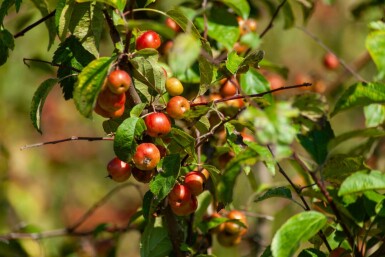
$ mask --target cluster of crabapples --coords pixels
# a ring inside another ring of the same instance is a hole
[[[240,243],[243,235],[247,232],[247,222],[246,217],[244,213],[238,210],[230,210],[225,217],[225,218],[229,219],[226,222],[222,223],[211,230],[212,233],[216,234],[217,240],[221,245],[230,247],[236,245]],[[210,218],[212,219],[224,217],[219,213],[213,213]]]

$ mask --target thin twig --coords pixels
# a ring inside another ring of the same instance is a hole
[[[260,38],[263,38],[268,31],[274,26],[274,21],[278,15],[280,10],[284,5],[287,1],[288,0],[283,0],[279,6],[278,6],[273,15],[268,25],[267,26],[260,35]]]
[[[252,98],[261,97],[265,95],[273,93],[279,91],[297,88],[304,87],[312,86],[312,84],[310,83],[305,83],[296,85],[289,86],[285,86],[271,90],[264,92],[255,94],[247,95],[237,95],[220,99],[210,102],[206,102],[192,103],[191,102],[190,107],[202,105],[207,105],[212,103],[216,104],[217,103],[224,102],[236,99]]]
[[[132,19],[133,19],[133,14],[132,9],[133,11],[135,1],[134,0],[130,0],[126,7],[124,11],[129,13],[127,14],[129,20]],[[126,40],[124,48],[124,52],[126,55],[129,51],[130,42],[132,35],[132,29],[128,29],[126,35]],[[124,18],[124,15],[123,16]]]
[[[207,40],[208,26],[208,22],[206,14],[207,2],[207,0],[203,0],[202,3],[203,16],[204,22],[204,29],[203,38]]]
[[[107,202],[114,194],[123,189],[129,186],[132,186],[136,188],[139,193],[141,197],[143,197],[139,188],[139,185],[129,182],[126,183],[115,187],[110,191],[102,198],[94,204],[93,204],[91,208],[87,210],[77,222],[68,228],[68,232],[73,232],[85,222],[96,210]]]
[[[28,63],[26,62],[29,61],[43,63],[48,64],[55,67],[60,67],[70,69],[76,72],[81,72],[81,70],[74,68],[70,66],[63,65],[56,63],[42,60],[38,59],[24,58],[23,59],[23,63],[28,67],[30,67]]]
[[[301,200],[304,206],[304,210],[306,211],[310,211],[311,209],[303,195],[301,193],[301,189],[297,186],[294,183],[286,173],[282,167],[278,162],[276,162],[279,172],[282,174],[292,187],[296,193],[297,195]],[[329,252],[332,250],[330,245],[329,244],[325,235],[321,229],[318,233],[318,234],[323,241]],[[269,145],[267,147],[268,149],[274,157],[274,154],[272,150]]]
[[[121,41],[119,33],[114,25],[113,21],[108,12],[106,9],[103,9],[103,13],[107,22],[109,29],[110,36],[115,46],[117,43],[121,43]]]
[[[164,217],[167,224],[166,228],[167,226],[168,231],[171,241],[174,253],[174,256],[179,257],[183,257],[185,256],[183,252],[181,250],[181,245],[183,241],[180,235],[178,228],[178,224],[176,218],[169,205],[168,205],[165,210]]]
[[[355,71],[347,64],[346,65],[345,61],[337,56],[334,51],[333,51],[327,46],[317,37],[312,33],[310,31],[303,27],[297,27],[299,26],[295,27],[301,30],[311,38],[320,46],[326,51],[331,53],[336,56],[339,61],[346,71],[347,71],[351,74],[358,80],[362,82],[367,82],[364,78]]]
[[[104,137],[81,137],[73,136],[68,138],[57,140],[44,142],[40,142],[40,143],[26,145],[20,148],[20,150],[23,150],[36,147],[40,147],[45,145],[56,144],[65,142],[70,141],[102,141],[107,140],[105,141],[110,141],[114,140],[114,138],[110,136]]]
[[[330,195],[326,188],[325,184],[318,177],[315,172],[313,172],[307,168],[307,167],[302,161],[295,153],[293,157],[302,168],[303,169],[310,175],[317,185],[321,192],[323,194],[332,210],[336,217],[336,222],[338,222],[341,226],[343,230],[352,249],[355,249],[354,237],[353,236],[350,232],[350,231],[344,222],[342,222],[342,217],[333,199]],[[354,255],[358,257],[362,257],[362,256],[359,252],[359,255]],[[356,253],[357,254],[358,251],[355,251]]]
[[[14,38],[17,38],[21,36],[24,36],[25,33],[42,23],[55,15],[56,11],[55,9],[54,11],[53,11],[44,17],[40,19],[34,23],[28,26],[19,32],[18,31],[15,35],[14,33]]]

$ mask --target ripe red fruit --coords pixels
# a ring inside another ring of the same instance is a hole
[[[240,225],[236,223],[230,221],[225,223],[224,231],[229,234],[233,234],[242,235],[246,233],[247,231],[247,229]],[[247,226],[247,222],[246,217],[243,213],[237,210],[233,210],[229,212],[227,216],[229,219],[233,219],[238,220],[241,222],[246,226]]]
[[[150,143],[143,143],[139,145],[138,145],[136,149],[136,151],[133,157],[133,161],[136,167],[141,170],[151,170],[155,168],[159,162],[160,160],[160,153],[158,149],[154,144]]]
[[[323,63],[326,68],[330,70],[334,70],[338,68],[340,63],[338,58],[332,53],[329,52],[325,54],[323,58]]]
[[[113,180],[117,182],[122,182],[127,180],[131,175],[131,169],[130,165],[122,161],[116,157],[115,157],[108,163],[107,168],[108,173],[110,178]]]
[[[188,173],[187,173],[185,177],[184,184],[186,186],[189,188],[192,194],[197,196],[198,195],[202,193],[204,189],[204,185],[206,181],[206,179],[204,175],[200,172],[196,171],[192,171]]]
[[[134,167],[131,172],[133,176],[138,182],[145,183],[149,183],[154,176],[156,175],[156,171],[155,169],[151,170],[141,170],[135,167]]]
[[[169,17],[167,17],[165,21],[166,26],[170,28],[176,32],[182,31],[181,30],[181,29],[177,23],[172,19]]]
[[[238,92],[239,84],[237,80],[233,78],[229,79],[226,79],[223,84],[222,84],[220,89],[220,93],[224,98],[227,97],[233,96]]]
[[[192,194],[189,188],[184,185],[178,184],[176,184],[171,191],[168,196],[169,205],[174,213],[175,214],[179,216],[183,216],[188,215],[194,212],[197,208],[197,201],[196,197]]]
[[[185,112],[189,110],[190,110],[190,105],[189,101],[185,98],[181,96],[173,96],[169,101],[167,105],[166,110],[169,116],[175,119],[179,119],[183,118]]]
[[[160,153],[161,158],[165,157],[167,154],[167,150],[164,146],[158,145],[155,146],[158,148],[158,149]]]
[[[169,119],[164,113],[160,113],[154,112],[145,117],[145,124],[147,128],[147,134],[152,137],[159,137],[163,136],[167,134],[171,131],[171,123]]]
[[[147,48],[151,48],[155,49],[159,48],[161,44],[161,40],[159,34],[154,31],[150,30],[148,30],[139,36],[136,40],[136,49],[139,50]]]
[[[125,108],[124,104],[120,109],[119,109],[115,111],[111,112],[103,109],[97,102],[94,108],[94,110],[95,112],[103,117],[108,118],[117,118],[123,115]]]
[[[98,96],[97,101],[97,102],[101,108],[109,112],[114,112],[120,109],[124,106],[126,99],[126,95],[124,94],[116,94],[112,93],[110,89],[106,87],[106,89],[101,91]]]
[[[131,76],[126,72],[122,70],[113,70],[109,75],[107,81],[107,85],[111,92],[115,94],[122,94],[126,92],[130,86],[132,82]]]

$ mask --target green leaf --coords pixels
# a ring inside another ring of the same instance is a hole
[[[30,113],[30,117],[32,121],[33,126],[36,128],[39,133],[42,133],[40,120],[43,107],[47,96],[53,87],[53,86],[57,84],[58,80],[56,79],[47,79],[41,84],[34,94],[31,105]]]
[[[80,3],[96,1],[97,2],[104,3],[118,9],[119,11],[123,11],[127,0],[75,0]]]
[[[326,162],[322,171],[322,175],[324,179],[330,182],[337,184],[341,184],[343,180],[352,174],[358,171],[363,170],[367,170],[364,164],[365,160],[363,156],[354,156],[344,155],[336,155],[329,158]]]
[[[133,67],[133,79],[135,87],[144,102],[150,102],[155,95],[162,94],[165,90],[165,80],[166,80],[164,72],[161,66],[158,62],[158,56],[157,51],[142,50],[137,52],[136,51],[134,58],[129,60]]]
[[[169,64],[171,69],[175,74],[179,74],[184,73],[187,69],[191,67],[193,63],[197,60],[200,53],[201,46],[200,41],[191,34],[185,33],[180,33],[174,40],[173,46],[170,51],[168,58]],[[180,57],[183,56],[183,58]]]
[[[377,128],[368,128],[366,129],[356,130],[344,133],[334,138],[328,143],[328,146],[329,152],[340,144],[346,142],[347,140],[359,137],[363,137],[376,138],[383,137],[385,136],[385,132],[381,129]]]
[[[167,12],[167,15],[171,18],[180,26],[183,31],[190,33],[195,37],[199,39],[201,37],[199,32],[195,26],[185,15],[181,10],[180,8],[176,8]]]
[[[0,7],[0,25],[3,25],[3,22],[4,18],[7,14],[10,7],[15,4],[15,1],[13,0],[3,0]]]
[[[141,103],[136,105],[131,109],[130,113],[130,117],[140,117],[140,116],[147,104],[145,103]]]
[[[243,70],[247,71],[246,68],[247,67],[249,66],[254,68],[256,69],[260,69],[259,64],[262,60],[263,59],[265,54],[264,51],[258,50],[260,51],[251,51],[244,59],[241,63],[238,69],[239,71]]]
[[[260,256],[263,257],[274,257],[271,251],[271,246],[268,246],[264,251],[262,255]]]
[[[199,229],[204,233],[208,233],[209,231],[209,230],[213,229],[222,224],[228,221],[229,219],[225,217],[213,217],[215,218],[210,218],[209,221],[200,223],[199,225]]]
[[[285,187],[276,187],[278,188],[273,188],[269,189],[262,195],[256,198],[255,202],[257,202],[274,197],[279,197],[283,198],[292,199],[292,196],[291,191],[289,188]]]
[[[257,70],[253,69],[249,69],[247,73],[243,74],[241,74],[240,79],[240,83],[242,91],[245,95],[256,94],[265,92],[270,90],[269,82],[266,80],[264,76],[260,74]],[[265,99],[272,104],[273,100],[272,95],[268,94],[262,97]]]
[[[142,118],[135,117],[130,117],[125,120],[118,128],[115,135],[114,140],[114,146],[113,144],[115,154],[119,159],[125,162],[130,162],[133,154],[135,153],[137,145],[136,140],[141,137],[143,133],[146,129],[146,126]]]
[[[57,78],[60,79],[59,82],[66,100],[73,98],[73,92],[75,84],[77,81],[77,74],[92,61],[96,58],[93,55],[85,49],[79,40],[74,36],[70,36],[61,43],[54,53],[52,62],[60,65],[57,72]]]
[[[238,39],[240,34],[238,24],[236,18],[227,11],[227,9],[221,8],[213,8],[210,13],[208,20],[207,25],[208,36],[213,39],[214,39],[224,46],[227,50],[231,51],[235,43]],[[197,25],[199,29],[204,30],[204,25],[205,23],[203,18],[200,17],[195,20]],[[222,17],[226,17],[225,19]]]
[[[318,164],[323,164],[327,157],[328,153],[328,143],[335,137],[329,121],[324,116],[324,119],[319,119],[318,126],[313,128],[312,130],[305,134],[301,134],[297,135],[298,138],[301,144],[313,158]]]
[[[213,197],[211,193],[207,190],[205,190],[197,197],[198,203],[198,207],[196,211],[194,213],[193,227],[197,227],[200,224],[206,219],[207,215],[207,211],[209,207],[212,203],[213,201]]]
[[[70,34],[79,39],[84,48],[98,58],[99,54],[98,49],[104,23],[104,18],[102,10],[102,4],[94,2],[86,3],[78,3],[73,0],[70,0],[65,3],[59,2],[59,8],[56,14],[56,21],[58,28],[58,33],[59,37],[62,41]]]
[[[179,175],[180,167],[180,162],[181,162],[179,154],[171,154],[164,157],[162,165],[162,170],[150,183],[150,188],[151,192],[155,195],[158,202],[162,200],[167,196],[174,186],[176,182]]]
[[[369,173],[363,171],[357,172],[346,178],[341,185],[338,194],[340,196],[357,193],[361,193],[365,191],[372,190],[381,190],[385,189],[385,175],[379,171],[373,170]]]
[[[244,59],[243,57],[238,56],[236,52],[234,51],[233,51],[229,53],[226,62],[226,67],[232,74],[236,74],[236,71],[237,73],[239,67]]]
[[[0,66],[4,64],[7,60],[9,56],[9,50],[13,50],[14,48],[14,39],[12,34],[7,30],[0,30]]]
[[[48,51],[54,42],[56,35],[56,31],[55,20],[51,18],[45,21],[46,26],[48,30],[49,40],[48,47]],[[31,0],[36,7],[40,12],[42,16],[43,17],[47,16],[50,12],[48,9],[48,5],[46,1],[44,0]]]
[[[310,248],[302,250],[298,256],[299,257],[327,257],[327,255],[321,251],[317,249],[313,248]]]
[[[284,16],[284,29],[287,29],[293,27],[295,20],[294,14],[290,3],[289,1],[286,1],[282,8],[282,13]]]
[[[381,103],[381,104],[385,103],[385,85],[381,83],[372,82],[374,83],[357,83],[348,88],[338,100],[332,113],[331,112],[331,116],[335,115],[339,112],[355,107],[360,107],[365,106],[376,103]]]
[[[276,172],[276,161],[274,157],[268,148],[264,146],[262,146],[257,143],[250,141],[246,141],[245,144],[253,150],[254,152],[260,156],[260,159],[264,164],[269,172],[274,176]]]
[[[194,107],[193,107],[189,110],[184,113],[183,119],[187,120],[188,121],[193,121],[193,120],[201,117],[205,115],[209,112],[210,108],[211,107],[203,106],[196,106]]]
[[[244,0],[221,0],[221,2],[222,2],[231,8],[237,15],[242,17],[243,19],[247,19],[250,13],[250,7],[248,1]]]
[[[208,42],[204,42],[206,43],[202,43],[202,47],[201,51],[205,53],[205,54],[206,55],[202,54],[198,57],[199,68],[200,80],[200,86],[199,90],[198,95],[202,95],[207,91],[210,86],[213,79],[214,71],[214,66],[211,60],[213,57],[212,50]]]
[[[92,116],[93,107],[99,93],[101,89],[108,72],[110,65],[115,58],[116,57],[103,57],[93,61],[86,66],[78,76],[78,80],[75,86],[74,91],[74,100],[76,107],[80,113],[84,116],[88,118]]]
[[[366,127],[376,127],[384,123],[385,119],[385,105],[377,104],[372,104],[364,107],[365,123]]]
[[[272,242],[271,246],[272,252],[274,257],[291,257],[299,247],[300,243],[308,240],[312,237],[321,229],[326,225],[327,219],[324,215],[318,212],[312,211],[308,211],[297,214],[293,216],[280,227],[274,236]]]
[[[195,139],[185,132],[184,131],[173,127],[171,130],[170,134],[173,140],[177,144],[187,153],[191,156],[195,156]]]
[[[164,257],[168,256],[172,249],[171,239],[169,238],[167,229],[164,227],[154,227],[154,218],[148,222],[146,227],[143,233],[141,238],[140,249],[140,255],[143,257]]]

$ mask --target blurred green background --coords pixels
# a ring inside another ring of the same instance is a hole
[[[64,101],[59,85],[49,94],[43,110],[42,123],[43,135],[39,134],[33,127],[29,117],[29,109],[33,94],[41,82],[50,77],[54,77],[56,68],[43,64],[29,62],[30,68],[23,64],[23,58],[33,58],[51,61],[55,46],[47,51],[48,35],[45,26],[40,25],[14,41],[16,46],[7,63],[0,68],[0,162],[0,234],[6,234],[13,231],[39,232],[62,228],[72,224],[90,207],[114,187],[116,183],[107,178],[106,163],[114,157],[112,142],[106,141],[87,142],[79,141],[28,149],[21,151],[19,147],[39,142],[66,138],[72,136],[103,136],[102,119],[97,117],[92,120],[85,119],[76,110],[72,101]],[[331,87],[343,70],[327,71],[322,64],[322,57],[326,52],[316,42],[298,28],[283,30],[283,19],[279,16],[274,24],[274,28],[264,37],[260,48],[266,52],[266,59],[274,63],[289,68],[289,74],[286,84],[294,84],[299,74],[307,77],[314,81],[322,82],[326,90],[324,92],[332,106],[342,87],[348,87],[353,80],[349,79],[341,85]],[[369,11],[358,20],[353,19],[350,10],[360,1],[350,0],[341,0],[332,5],[327,5],[322,1],[317,1],[315,12],[307,25],[307,29],[333,50],[340,57],[348,63],[355,61],[365,52],[365,38],[368,32],[368,22],[381,16],[380,10]],[[245,199],[250,199],[252,192],[245,175],[241,175],[237,183],[243,186],[236,187],[234,207],[243,209],[247,207],[250,213],[255,213],[249,216],[250,228],[246,240],[239,246],[231,248],[222,248],[214,241],[214,253],[218,256],[254,256],[258,252],[257,245],[267,246],[274,232],[292,213],[299,211],[299,207],[288,201],[270,201],[248,204]],[[20,240],[21,244],[28,256],[99,256],[92,238],[76,238],[58,237],[41,240]],[[81,229],[89,229],[101,223],[110,223],[122,227],[141,203],[141,196],[134,187],[127,187],[114,196],[87,221]],[[18,15],[12,9],[4,23],[5,27],[14,34],[25,27],[42,17],[28,2],[24,3]],[[363,111],[354,110],[337,115],[331,121],[336,134],[356,128],[363,127]],[[125,234],[118,242],[117,256],[139,256],[139,246],[140,234],[134,231]],[[257,166],[253,173],[259,183],[282,185],[287,184],[279,174],[273,178],[261,167]],[[265,28],[271,16],[264,5],[255,0],[255,6],[259,8],[258,19],[258,34]],[[112,46],[106,28],[101,47],[101,56],[112,54]],[[360,73],[366,79],[371,80],[376,71],[374,65],[369,61]],[[21,256],[8,252],[12,244],[0,242],[0,256]],[[298,4],[292,4],[296,12],[296,24],[302,27],[301,14]],[[302,178],[284,163],[285,166],[298,183],[304,183]],[[158,1],[165,9],[181,1]],[[103,248],[103,240],[99,240],[97,245]],[[146,192],[146,186],[142,186],[141,192]]]

